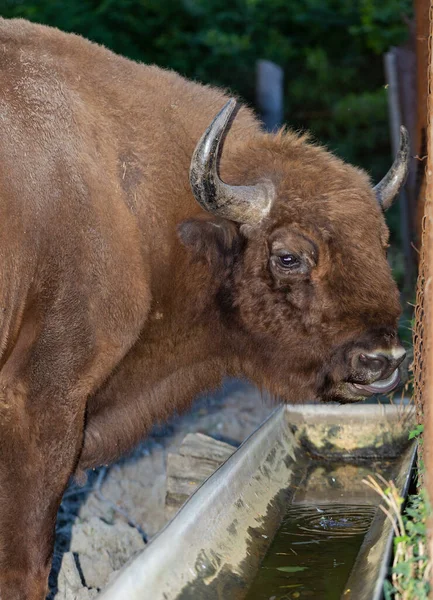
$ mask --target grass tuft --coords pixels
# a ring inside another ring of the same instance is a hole
[[[430,510],[425,489],[416,494],[409,497],[406,507],[402,511],[404,500],[400,496],[393,481],[387,481],[378,474],[375,478],[369,475],[363,482],[379,494],[384,502],[380,507],[392,524],[394,531],[394,557],[390,577],[385,583],[384,592],[385,600],[428,600],[430,589],[431,562],[427,552],[427,522],[430,517]],[[411,437],[418,436],[422,432],[419,431]]]

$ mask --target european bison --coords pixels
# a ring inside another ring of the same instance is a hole
[[[0,294],[0,451],[0,596],[2,600],[41,600],[46,594],[56,514],[65,487],[72,473],[113,460],[137,443],[154,423],[189,405],[196,393],[218,386],[224,375],[246,377],[286,401],[316,400],[350,402],[394,387],[404,352],[397,339],[396,325],[400,312],[398,292],[386,260],[388,233],[383,214],[405,179],[409,143],[403,130],[400,154],[387,177],[373,189],[368,175],[291,131],[265,134],[253,113],[220,90],[188,81],[175,73],[129,61],[75,35],[20,20],[0,20]]]

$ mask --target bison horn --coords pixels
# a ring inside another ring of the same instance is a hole
[[[405,127],[401,125],[400,130],[400,146],[396,157],[390,169],[383,179],[376,185],[374,189],[379,203],[383,210],[387,210],[391,205],[393,200],[398,193],[405,181],[408,173],[409,163],[409,138],[408,133]]]
[[[228,185],[221,180],[218,174],[218,164],[220,153],[220,143],[229,127],[230,120],[236,107],[236,100],[230,99],[214,119],[203,135],[195,148],[190,167],[190,183],[194,196],[200,205],[207,211],[230,220],[246,224],[257,224],[269,213],[274,194],[274,189],[271,182],[264,182],[249,186]]]

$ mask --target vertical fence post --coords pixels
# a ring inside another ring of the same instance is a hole
[[[428,47],[429,29],[429,11],[431,0],[414,0],[415,16],[415,36],[416,58],[416,75],[417,83],[416,87],[417,107],[416,116],[417,120],[416,125],[416,132],[414,138],[415,155],[417,156],[416,183],[417,208],[416,217],[416,221],[417,243],[420,244],[422,233],[422,220],[424,208],[425,194],[425,156],[427,152],[426,145],[427,110],[428,74],[428,59],[429,51]]]
[[[282,68],[270,61],[264,60],[258,60],[256,67],[256,100],[258,108],[265,126],[268,131],[273,131],[279,127],[283,121],[283,86],[284,76]]]
[[[392,153],[395,158],[398,151],[399,145],[399,130],[402,123],[402,119],[399,95],[398,75],[396,49],[394,48],[385,54],[384,60],[385,72],[388,94],[388,104],[391,138]],[[405,267],[404,284],[404,290],[407,294],[412,288],[414,280],[414,270],[413,251],[411,243],[412,239],[411,215],[409,209],[408,197],[404,187],[399,194],[400,212],[400,227],[402,238]]]

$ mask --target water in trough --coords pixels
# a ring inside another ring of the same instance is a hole
[[[244,600],[338,600],[344,597],[346,583],[366,534],[377,510],[380,498],[370,494],[362,480],[369,474],[380,472],[386,477],[390,464],[381,466],[362,461],[358,464],[343,462],[331,465],[317,464],[310,472],[295,494],[294,501],[287,508],[280,526],[265,556],[257,575],[251,585]]]
[[[245,600],[287,600],[298,599],[337,600],[343,594],[345,585],[365,534],[369,527],[376,510],[374,506],[334,504],[334,505],[314,505],[290,506],[257,575]]]

